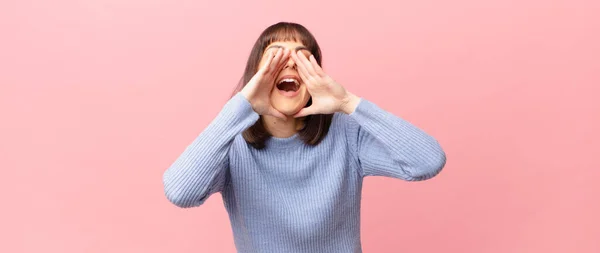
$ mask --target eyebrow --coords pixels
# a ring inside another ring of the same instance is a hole
[[[295,48],[295,51],[305,50],[310,51],[309,49],[304,46],[299,46]],[[279,45],[272,45],[270,46],[263,51],[265,51],[269,50],[271,48],[284,48],[283,46]]]

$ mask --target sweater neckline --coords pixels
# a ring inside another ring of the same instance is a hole
[[[268,148],[280,149],[285,148],[289,148],[298,147],[304,144],[297,133],[289,137],[277,137],[271,136],[265,143]]]

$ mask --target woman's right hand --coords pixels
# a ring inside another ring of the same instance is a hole
[[[279,48],[276,50],[271,50],[265,57],[264,62],[257,72],[241,91],[242,95],[250,102],[254,111],[260,115],[269,115],[286,120],[287,117],[282,113],[277,110],[271,105],[270,98],[271,93],[278,75],[289,59],[291,50]]]

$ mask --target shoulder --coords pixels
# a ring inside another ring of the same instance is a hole
[[[357,138],[360,127],[356,120],[349,115],[345,113],[341,112],[336,112],[333,117],[331,126],[329,131],[339,132],[343,132],[346,138],[351,140]]]
[[[356,124],[355,120],[349,115],[345,113],[341,112],[337,112],[333,114],[332,123],[332,127],[346,129],[349,127],[351,127]]]
[[[251,147],[251,145],[247,142],[242,133],[238,133],[234,138],[229,147],[229,152],[238,153],[236,152],[241,152],[244,150],[249,150]]]

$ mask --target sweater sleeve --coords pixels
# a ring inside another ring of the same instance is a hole
[[[412,124],[382,109],[370,101],[362,98],[354,112],[349,115],[354,124],[349,133],[351,137],[359,166],[359,172],[361,176],[382,176],[400,179],[408,181],[419,181],[432,178],[440,172],[446,163],[446,155],[437,140]]]
[[[163,174],[163,182],[165,195],[170,202],[179,207],[186,208],[200,206],[211,195],[222,190],[225,180],[226,170],[228,170],[228,154],[229,148],[235,137],[256,122],[259,116],[252,108],[248,100],[238,92],[224,106],[216,117],[184,150]]]

